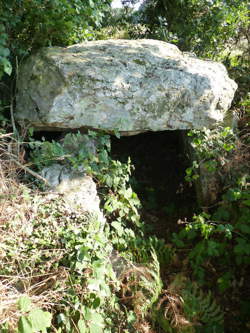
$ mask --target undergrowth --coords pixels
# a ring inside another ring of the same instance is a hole
[[[197,332],[201,325],[204,332],[213,326],[213,332],[220,332],[223,324],[222,313],[211,293],[200,290],[188,275],[179,276],[174,273],[173,262],[177,255],[175,248],[154,237],[145,237],[144,224],[140,217],[140,201],[128,182],[132,169],[130,161],[123,163],[111,159],[109,155],[110,145],[108,136],[91,132],[87,135],[77,134],[68,134],[63,142],[51,142],[30,140],[29,146],[32,147],[32,158],[37,168],[33,175],[38,174],[43,167],[59,161],[69,167],[81,170],[95,179],[102,202],[103,211],[106,218],[105,223],[99,221],[97,216],[69,206],[60,195],[48,193],[44,184],[40,190],[35,184],[42,179],[38,178],[30,184],[20,183],[20,178],[13,178],[13,173],[23,171],[28,172],[30,168],[17,162],[21,158],[8,148],[17,144],[11,135],[1,135],[1,193],[1,205],[4,209],[5,215],[1,220],[0,263],[0,315],[0,327],[3,332],[87,332],[91,333],[106,332]],[[76,145],[81,142],[79,149],[72,149],[72,145]]]
[[[249,45],[241,51],[240,42],[248,39],[248,9],[245,2],[208,1],[205,7],[202,1],[191,1],[187,7],[181,0],[167,10],[153,1],[148,17],[134,23],[132,12],[114,13],[113,17],[105,16],[110,10],[109,1],[48,1],[18,1],[1,1],[0,44],[0,74],[1,84],[0,117],[1,126],[13,133],[0,129],[0,331],[24,333],[46,332],[115,333],[163,333],[200,332],[204,333],[249,332],[250,289],[248,284],[250,256],[249,125]],[[69,133],[63,142],[36,141],[31,136],[23,142],[22,135],[18,135],[14,119],[15,81],[18,74],[18,63],[22,62],[24,56],[44,45],[66,45],[94,38],[110,38],[111,35],[121,38],[148,36],[186,46],[188,51],[197,51],[199,55],[223,61],[239,86],[234,103],[234,111],[238,118],[237,135],[229,128],[189,132],[194,150],[194,163],[186,172],[186,182],[195,183],[203,197],[203,206],[190,221],[179,221],[179,230],[166,241],[146,235],[140,213],[141,205],[130,184],[133,165],[110,159],[110,142],[108,136],[91,132],[87,135]],[[96,182],[106,222],[94,215],[68,205],[62,196],[49,193],[41,171],[55,162],[91,176]],[[208,186],[210,195],[206,196],[202,184]],[[107,21],[104,29],[100,25],[101,21]],[[184,30],[182,21],[187,23]]]
[[[240,123],[245,123],[241,130],[235,133],[229,128],[199,131],[193,131],[189,133],[196,158],[191,167],[186,172],[186,179],[191,182],[198,182],[199,187],[205,185],[214,190],[211,203],[203,208],[203,212],[195,214],[192,221],[179,221],[184,227],[180,232],[174,234],[172,239],[176,247],[183,250],[193,277],[203,288],[214,291],[223,305],[227,328],[231,327],[238,332],[248,332],[249,325],[250,294],[247,281],[250,267],[250,190],[249,186],[250,177],[249,172],[250,168],[249,131],[249,117],[246,112]],[[203,174],[210,184],[208,186],[202,178]]]
[[[108,135],[95,132],[68,134],[60,141],[34,140],[31,128],[26,142],[21,142],[19,137],[2,131],[0,137],[0,210],[0,328],[2,332],[85,332],[89,333],[114,332],[170,333],[191,332],[223,332],[226,318],[227,325],[238,317],[243,323],[238,326],[247,330],[248,311],[250,303],[246,277],[249,271],[250,200],[249,183],[249,132],[246,126],[236,134],[229,128],[189,132],[193,163],[186,171],[186,182],[195,183],[198,189],[207,186],[206,181],[217,186],[210,187],[210,203],[194,216],[192,221],[178,221],[181,230],[165,240],[147,235],[144,222],[140,216],[141,204],[131,185],[130,178],[134,168],[130,160],[125,163],[110,158],[110,139]],[[71,207],[60,194],[50,192],[42,170],[57,162],[72,170],[77,170],[80,174],[90,176],[95,180],[105,220],[79,207]],[[29,151],[29,162],[24,161]],[[201,191],[205,203],[206,193]],[[231,308],[235,313],[233,317],[230,312]]]

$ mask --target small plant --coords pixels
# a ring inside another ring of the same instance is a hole
[[[199,178],[199,168],[203,167],[207,172],[211,173],[215,173],[219,168],[224,166],[228,161],[231,155],[230,154],[236,146],[236,137],[233,131],[230,127],[222,128],[220,127],[213,130],[208,129],[204,129],[201,131],[197,130],[193,130],[188,133],[188,135],[191,139],[191,145],[193,149],[194,159],[192,166],[186,169],[186,175],[185,180],[189,182],[194,181]]]
[[[23,314],[20,318],[18,322],[18,333],[34,333],[38,331],[41,331],[42,333],[46,333],[48,328],[51,326],[52,314],[48,312],[42,310],[38,308],[32,308],[32,303],[29,297],[25,296],[22,296],[18,301],[18,306],[21,312],[27,314]]]
[[[132,255],[132,260],[138,263],[143,264],[148,262],[151,255],[152,254],[150,254],[152,250],[156,253],[158,260],[161,266],[161,268],[166,267],[170,264],[174,253],[174,250],[170,248],[167,246],[165,241],[154,236],[151,236],[147,238],[139,237],[137,235],[137,237],[130,240],[129,247],[130,251]]]
[[[217,332],[219,333],[223,331],[224,323],[223,313],[214,298],[210,291],[207,293],[204,292],[195,284],[190,283],[182,292],[181,295],[183,299],[183,310],[185,314],[189,321],[191,321],[196,328],[196,332]]]
[[[7,220],[1,227],[3,234],[0,245],[0,255],[1,259],[0,272],[2,276],[13,276],[12,280],[1,281],[5,295],[0,295],[1,304],[5,304],[14,289],[14,296],[5,311],[0,326],[2,330],[17,328],[21,332],[55,330],[59,332],[71,332],[75,330],[87,333],[134,332],[148,332],[160,325],[165,332],[220,332],[223,328],[222,314],[210,291],[206,292],[186,278],[175,279],[162,290],[164,284],[163,275],[173,270],[174,260],[180,250],[186,265],[200,284],[209,289],[217,285],[218,293],[230,290],[232,282],[237,279],[237,267],[247,267],[249,258],[249,202],[248,177],[244,172],[235,185],[224,190],[222,199],[212,210],[195,215],[192,221],[181,221],[185,227],[181,232],[172,235],[176,248],[155,237],[147,237],[144,232],[144,225],[139,216],[140,202],[129,182],[133,167],[130,160],[125,164],[110,158],[110,137],[104,134],[90,132],[89,135],[78,134],[68,134],[61,142],[31,141],[33,160],[38,170],[55,162],[59,162],[71,169],[90,175],[96,181],[106,219],[105,223],[99,221],[97,217],[69,207],[61,198],[51,199],[40,193],[35,193],[26,186],[19,187],[18,195],[9,193],[5,204],[11,203],[15,208]],[[225,143],[234,145],[230,130],[218,135],[221,139],[220,144],[215,144],[215,152],[206,154],[203,150],[213,146],[213,140],[207,140],[208,131],[203,138],[205,144],[195,135],[198,152],[202,158],[209,173],[217,172],[218,165],[223,160],[223,170],[234,164],[231,147],[227,151]],[[215,157],[219,160],[217,164],[206,163]],[[14,307],[16,309],[15,317],[8,317]],[[219,153],[220,148],[226,153],[222,159]],[[36,322],[38,314],[42,319],[41,324]],[[118,262],[114,261],[113,253],[117,253]],[[207,279],[207,273],[214,277],[211,281]],[[229,271],[225,273],[225,267],[232,267]],[[231,183],[236,179],[232,172]],[[211,270],[216,271],[215,277],[211,274]],[[234,152],[239,147],[235,144]],[[5,186],[6,192],[11,187]],[[31,302],[32,309],[27,308]],[[7,172],[7,166],[2,172]],[[194,174],[191,169],[191,179]]]
[[[156,317],[165,332],[185,332],[189,333],[198,332],[217,332],[219,333],[223,331],[223,314],[210,292],[204,293],[196,284],[191,282],[183,274],[177,274],[161,296],[157,305],[157,310]]]
[[[159,264],[158,259],[155,252],[151,250],[151,264],[142,266],[138,265],[134,265],[129,268],[121,274],[119,278],[122,282],[120,291],[121,295],[120,298],[122,303],[132,308],[136,316],[136,323],[133,325],[139,327],[140,325],[151,310],[156,301],[157,301],[160,294],[163,286],[160,275],[160,268]]]
[[[249,165],[250,158],[246,132],[237,137],[230,128],[190,132],[194,151],[194,155],[198,157],[191,168],[186,170],[186,180],[190,182],[198,178],[200,169],[205,170],[208,182],[212,181],[215,174],[220,185],[213,202],[210,206],[205,207],[204,211],[194,215],[192,221],[178,221],[184,228],[178,233],[174,233],[172,240],[174,244],[186,254],[186,259],[194,277],[200,285],[210,290],[214,290],[222,302],[230,303],[229,294],[245,294],[246,273],[249,268],[250,243],[250,216]],[[239,297],[236,301],[239,310],[242,306],[242,301]],[[202,328],[200,332],[206,332]],[[237,306],[233,303],[232,307]]]

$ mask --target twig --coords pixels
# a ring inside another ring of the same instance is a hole
[[[42,181],[47,185],[49,185],[48,181],[43,177],[37,173],[26,166],[22,164],[18,161],[15,159],[10,160],[12,161],[16,164],[21,168],[32,175],[33,176],[38,179]]]
[[[0,139],[5,138],[3,137],[8,137],[14,134],[12,133],[8,133],[6,134],[2,134],[0,135]]]
[[[10,106],[10,110],[11,120],[13,131],[16,135],[17,131],[15,123],[14,114],[14,109],[13,105],[14,101],[14,97],[12,95],[11,97]]]

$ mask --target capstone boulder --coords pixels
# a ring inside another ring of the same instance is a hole
[[[51,130],[60,130],[85,128],[100,129],[110,131],[119,131],[121,135],[131,135],[148,131],[157,131],[183,129],[200,129],[204,127],[211,128],[223,123],[237,87],[236,83],[228,77],[227,71],[222,64],[211,61],[202,60],[182,52],[174,45],[162,41],[146,40],[107,40],[86,42],[65,48],[59,47],[44,48],[28,58],[20,68],[17,86],[18,90],[17,98],[16,119],[21,122],[27,122],[36,129]]]

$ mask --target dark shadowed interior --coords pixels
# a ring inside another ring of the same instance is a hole
[[[121,161],[126,162],[130,156],[131,161],[135,168],[132,175],[131,184],[133,189],[138,195],[142,204],[142,210],[141,214],[143,219],[151,228],[151,232],[161,237],[166,238],[170,231],[175,231],[177,228],[177,219],[191,218],[196,204],[195,193],[194,188],[185,182],[185,169],[191,164],[184,149],[183,138],[185,131],[178,131],[150,132],[134,136],[117,138],[112,137],[112,157]]]

